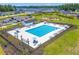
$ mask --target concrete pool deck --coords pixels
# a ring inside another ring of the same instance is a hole
[[[36,48],[40,46],[42,44],[49,40],[51,39],[49,38],[52,38],[56,36],[58,34],[59,34],[64,31],[68,28],[70,27],[68,25],[64,25],[52,23],[48,23],[42,22],[37,24],[36,24],[29,27],[18,28],[10,31],[8,31],[8,33],[17,38],[17,35],[16,37],[15,33],[17,29],[19,31],[18,35],[18,39],[21,40],[21,38],[23,38],[23,40],[22,41],[27,44],[28,44],[27,41],[28,37],[29,39],[29,46],[33,47],[31,48]],[[39,37],[30,33],[24,31],[34,28],[39,27],[41,25],[45,25],[43,24],[48,25],[59,28],[59,29],[53,31],[48,33],[48,34],[45,35],[41,37]],[[39,41],[38,42],[36,45],[34,45],[33,40]],[[22,37],[21,37],[21,36],[22,36]]]

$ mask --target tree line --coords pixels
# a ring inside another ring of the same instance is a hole
[[[0,5],[0,11],[3,12],[13,11],[17,8],[15,6],[7,5]]]
[[[67,4],[63,4],[59,6],[56,7],[60,10],[66,10],[64,11],[70,10],[74,11],[79,9],[79,4],[77,3],[65,3]]]

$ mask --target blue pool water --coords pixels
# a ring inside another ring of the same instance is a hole
[[[39,26],[35,28],[34,28],[24,31],[30,33],[39,37],[41,37],[49,33],[49,32],[59,29],[56,27],[45,25],[41,25],[43,26]]]

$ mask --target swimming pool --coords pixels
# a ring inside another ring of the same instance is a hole
[[[42,25],[37,27],[24,31],[30,33],[39,37],[41,37],[49,33],[50,32],[57,30],[59,28],[47,25]]]
[[[42,44],[49,40],[51,40],[51,38],[53,38],[62,32],[69,28],[69,26],[67,25],[58,24],[52,23],[46,23],[46,24],[43,22],[36,24],[29,27],[18,28],[13,30],[8,31],[8,33],[15,37],[16,38],[17,38],[23,42],[28,45],[27,41],[29,38],[29,46],[33,48],[37,48],[38,47]],[[19,32],[18,34],[18,38],[17,35],[15,35],[16,31],[16,30],[20,31]],[[34,40],[38,42],[36,45],[32,42],[34,42]]]

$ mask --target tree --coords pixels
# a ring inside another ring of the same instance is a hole
[[[57,7],[59,10],[66,10],[64,11],[70,10],[74,11],[78,9],[79,9],[79,4],[77,3],[68,3],[70,4],[67,3],[62,5],[61,5]]]
[[[15,6],[7,5],[0,5],[0,11],[3,12],[13,11],[17,8]]]

